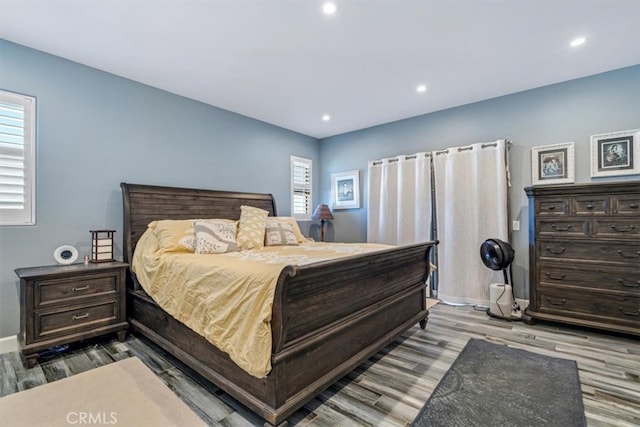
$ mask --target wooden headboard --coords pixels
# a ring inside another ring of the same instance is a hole
[[[134,184],[122,182],[121,186],[123,194],[124,220],[123,227],[124,239],[123,257],[125,262],[131,262],[137,242],[145,231],[149,223],[155,220],[174,219],[221,218],[238,220],[240,216],[240,205],[248,205],[267,210],[270,216],[276,216],[275,200],[271,194],[234,192]]]

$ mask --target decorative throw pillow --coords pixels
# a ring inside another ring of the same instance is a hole
[[[236,241],[236,223],[222,220],[218,221],[214,220],[208,220],[206,221],[196,221],[194,224],[196,245],[195,246],[195,254],[202,254],[223,253],[237,251],[238,247]]]
[[[153,221],[147,226],[155,232],[158,239],[158,246],[160,251],[165,252],[195,252],[195,232],[193,228],[193,222],[199,220],[191,219],[189,220],[165,220]]]
[[[298,245],[298,242],[290,224],[283,222],[275,221],[268,218],[266,223],[265,232],[265,246]]]
[[[288,224],[291,226],[291,229],[296,238],[298,244],[300,244],[308,241],[306,237],[302,233],[296,220],[292,217],[284,217],[279,216],[275,217],[268,217],[268,221],[275,221]]]
[[[264,240],[266,220],[268,215],[268,211],[254,207],[242,205],[238,228],[237,239],[238,246],[242,249],[259,249],[264,247]]]

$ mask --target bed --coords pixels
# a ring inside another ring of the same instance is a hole
[[[300,266],[290,265],[281,270],[277,280],[271,319],[271,370],[265,378],[256,378],[240,368],[223,352],[160,308],[141,287],[134,273],[129,271],[127,279],[127,314],[132,330],[145,336],[266,420],[266,425],[285,425],[287,417],[311,399],[418,322],[425,329],[428,315],[426,304],[426,280],[429,274],[429,254],[436,242],[425,242]],[[231,192],[122,183],[124,214],[124,234],[123,257],[125,262],[131,262],[137,243],[152,221],[167,219],[215,218],[239,219],[242,204],[267,210],[272,217],[276,215],[275,201],[272,194]]]

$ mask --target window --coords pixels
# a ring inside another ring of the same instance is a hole
[[[300,220],[309,220],[311,216],[312,190],[312,161],[309,159],[291,156],[291,191],[292,195],[291,200],[291,213],[294,218]]]
[[[35,225],[35,120],[36,102],[35,98],[0,90],[0,225]]]

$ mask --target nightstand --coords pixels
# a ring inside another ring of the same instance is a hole
[[[20,279],[20,333],[18,339],[23,360],[28,368],[34,366],[38,357],[38,353],[53,346],[64,344],[105,334],[116,332],[120,341],[124,341],[128,325],[126,321],[125,302],[126,298],[125,285],[126,270],[129,264],[118,262],[107,262],[103,263],[75,264],[63,266],[47,266],[15,269],[16,273]]]

